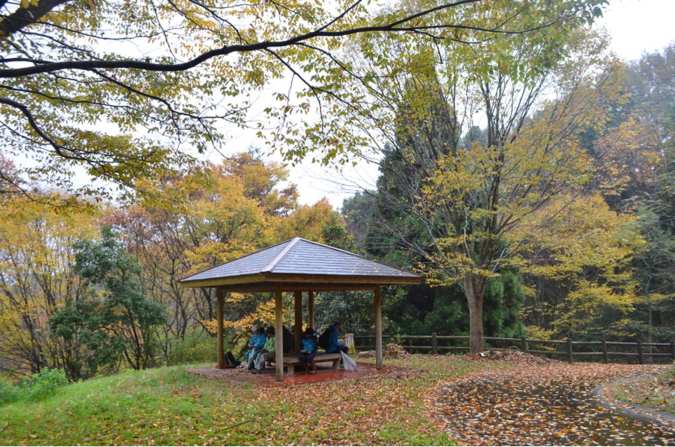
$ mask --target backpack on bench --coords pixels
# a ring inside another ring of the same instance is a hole
[[[331,331],[327,330],[322,333],[318,339],[318,345],[325,350],[329,348],[330,346],[330,332]]]

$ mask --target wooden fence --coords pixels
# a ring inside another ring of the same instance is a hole
[[[539,340],[524,338],[483,337],[490,350],[520,350],[527,353],[558,357],[563,357],[570,363],[575,362],[575,357],[607,363],[624,360],[634,363],[644,364],[646,359],[650,363],[675,361],[675,341],[668,343],[623,342],[605,341],[575,341],[571,339],[559,340]],[[383,340],[394,341],[410,351],[430,351],[435,354],[451,351],[469,351],[468,342],[470,336],[451,336],[434,334],[428,335],[383,335]],[[374,349],[375,335],[355,335],[355,348],[359,350]],[[372,343],[359,344],[360,340],[372,340]],[[464,347],[449,343],[464,343]]]

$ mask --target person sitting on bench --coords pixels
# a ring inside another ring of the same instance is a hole
[[[252,331],[254,334],[249,346],[252,350],[245,352],[245,358],[248,370],[252,370],[254,367],[256,359],[258,355],[264,347],[267,340],[267,335],[266,337],[265,330],[259,325],[257,324],[252,327]]]
[[[266,331],[267,339],[265,345],[256,358],[255,367],[251,372],[255,374],[260,374],[265,367],[267,361],[274,361],[275,357],[276,349],[276,344],[275,331],[274,327],[269,326]]]
[[[301,349],[299,357],[299,360],[302,364],[305,370],[305,374],[317,374],[317,369],[314,360],[316,356],[318,344],[315,332],[312,327],[308,327],[303,334],[301,338]]]
[[[336,322],[325,330],[329,333],[328,340],[328,346],[325,350],[326,353],[336,353],[341,351],[347,353],[349,348],[338,341],[338,335],[342,328],[340,322]]]

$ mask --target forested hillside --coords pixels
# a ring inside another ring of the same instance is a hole
[[[387,308],[389,331],[408,334],[467,334],[469,330],[469,309],[464,287],[463,264],[484,269],[486,278],[483,323],[485,335],[516,337],[635,340],[668,342],[675,337],[675,116],[675,45],[623,65],[611,59],[611,72],[594,91],[596,98],[589,98],[589,85],[571,86],[557,104],[548,98],[540,109],[534,108],[504,144],[490,134],[500,128],[499,122],[486,128],[476,125],[461,133],[456,105],[466,99],[434,75],[413,77],[402,89],[397,110],[399,126],[384,150],[376,190],[364,191],[345,201],[341,211],[360,252],[389,263],[428,273],[430,283],[398,290]],[[562,109],[575,107],[575,89],[580,89],[586,101],[597,101],[597,111],[583,109],[584,120]],[[511,145],[491,171],[480,167],[490,147]],[[488,198],[497,181],[501,182],[500,198],[492,205]],[[491,247],[492,263],[481,264],[482,248]],[[495,216],[500,227],[480,227],[480,221]],[[536,148],[544,141],[552,149],[540,159]],[[551,159],[555,144],[563,146],[558,159]],[[554,142],[551,132],[562,133],[565,137]],[[522,149],[514,144],[518,139],[525,140]],[[564,128],[553,121],[568,120]],[[463,197],[453,202],[442,198]],[[528,95],[538,93],[523,87]]]
[[[288,171],[277,163],[266,163],[254,151],[235,155],[220,164],[143,182],[144,194],[119,205],[88,203],[66,207],[70,198],[51,189],[34,193],[49,199],[41,202],[25,195],[1,195],[0,260],[0,368],[14,377],[41,371],[45,367],[64,369],[71,380],[91,377],[95,374],[215,358],[215,340],[209,336],[215,329],[215,291],[208,289],[182,289],[177,281],[192,274],[297,236],[340,246],[349,240],[342,219],[325,199],[311,206],[298,205],[296,185],[287,181]],[[271,323],[274,303],[265,295],[233,295],[228,298],[226,324],[228,342],[233,346],[255,322]],[[320,299],[316,311],[321,312]]]
[[[88,2],[84,9],[69,0],[46,2],[2,3],[0,130],[6,144],[0,151],[0,374],[11,381],[58,368],[72,381],[133,369],[215,360],[216,297],[214,289],[183,289],[178,280],[298,235],[418,272],[426,281],[415,287],[387,287],[383,289],[384,330],[390,334],[469,334],[472,354],[485,349],[484,336],[672,341],[675,334],[675,45],[628,63],[609,51],[608,35],[593,24],[607,5],[607,0],[468,0],[457,2],[395,2],[385,8],[370,8],[359,2],[236,2],[224,8],[219,2]],[[301,206],[299,188],[290,180],[289,167],[305,160],[334,171],[374,160],[380,168],[376,186],[345,201],[340,212],[325,199]],[[349,333],[372,333],[374,317],[371,292],[318,293],[314,310],[319,328],[338,320]],[[267,294],[230,294],[225,301],[226,346],[239,356],[254,324],[271,324],[274,304]],[[263,148],[235,154],[227,145],[235,129],[246,129]],[[286,324],[293,316],[291,297],[284,301]]]

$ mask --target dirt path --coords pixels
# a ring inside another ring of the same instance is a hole
[[[479,374],[443,384],[434,396],[434,411],[446,430],[459,444],[470,445],[675,445],[675,425],[672,421],[635,418],[620,410],[603,407],[594,395],[595,390],[604,383],[623,378],[658,374],[664,367],[654,366],[584,364],[553,364],[546,366],[524,365],[519,368],[498,373]]]

